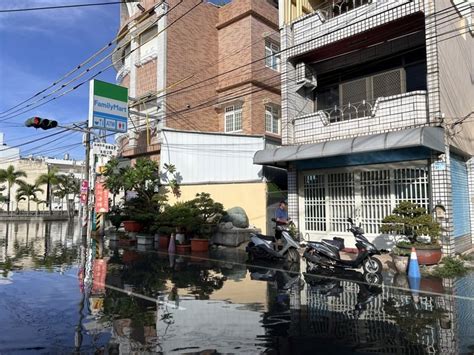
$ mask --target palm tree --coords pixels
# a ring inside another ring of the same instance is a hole
[[[49,166],[48,168],[48,172],[43,174],[38,177],[36,181],[36,185],[47,185],[47,203],[49,207],[49,211],[51,215],[52,213],[52,209],[53,191],[55,186],[57,185],[59,177],[57,173],[58,173],[58,169],[56,168],[49,169]]]
[[[0,183],[7,183],[7,204],[8,202],[7,209],[8,213],[10,212],[11,190],[12,187],[16,184],[23,182],[24,181],[19,178],[22,177],[27,177],[27,175],[24,171],[20,170],[16,171],[13,165],[9,165],[7,169],[0,169]]]
[[[60,197],[61,199],[68,198],[72,193],[73,197],[72,201],[74,201],[77,195],[80,191],[80,181],[72,174],[68,175],[60,175],[58,176],[56,196]],[[67,200],[67,210],[69,215],[71,216],[70,200]]]
[[[24,182],[20,182],[20,187],[17,191],[17,199],[18,201],[25,198],[26,197],[28,205],[28,215],[30,212],[30,200],[36,201],[35,200],[37,199],[37,195],[35,195],[39,192],[43,192],[44,191],[35,184],[29,184]]]

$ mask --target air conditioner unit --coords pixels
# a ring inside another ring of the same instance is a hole
[[[304,87],[308,88],[313,89],[317,87],[317,82],[316,75],[312,68],[305,63],[301,62],[296,64],[296,83],[298,87],[297,91]]]

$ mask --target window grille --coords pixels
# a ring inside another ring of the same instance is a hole
[[[379,97],[383,97],[400,94],[404,91],[402,85],[402,70],[400,69],[382,73],[371,77],[372,83],[372,96],[373,100]]]
[[[306,230],[315,231],[326,231],[326,221],[325,192],[324,175],[306,175],[304,178],[304,200],[305,222],[305,226]]]
[[[228,106],[225,109],[225,132],[229,132],[240,131],[242,128],[242,104],[238,104],[234,105]]]
[[[357,103],[367,99],[368,98],[367,91],[367,78],[363,78],[341,84],[340,89],[341,93],[340,98],[341,96],[341,105],[345,105],[349,103]]]
[[[269,40],[265,40],[265,60],[266,66],[274,70],[280,71],[280,46],[277,44]]]
[[[274,106],[266,105],[265,108],[265,123],[266,131],[272,133],[279,134],[280,113],[280,109],[279,108]]]
[[[392,169],[366,169],[362,171],[321,173],[304,175],[303,180],[303,188],[304,192],[303,199],[305,215],[304,220],[304,225],[307,231],[322,232],[345,232],[347,228],[346,218],[351,217],[360,217],[361,224],[367,234],[378,234],[381,222],[384,217],[392,213],[393,209],[402,201],[408,200],[417,204],[429,211],[430,201],[428,170],[426,166]]]

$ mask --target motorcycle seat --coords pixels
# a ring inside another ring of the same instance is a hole
[[[257,237],[265,240],[274,242],[275,241],[275,237],[273,236],[269,236],[261,234],[256,234]]]
[[[329,246],[332,246],[340,250],[344,249],[344,239],[335,237],[337,238],[335,238],[331,240],[327,239],[323,239],[322,242]]]
[[[338,253],[339,253],[340,249],[335,245],[331,243],[328,242],[328,240],[322,240],[322,243],[328,247],[329,248],[333,250]]]

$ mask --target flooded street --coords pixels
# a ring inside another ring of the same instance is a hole
[[[281,354],[316,353],[351,353],[468,354],[474,352],[474,273],[459,279],[422,278],[421,293],[411,293],[406,276],[383,273],[383,279],[368,283],[361,273],[354,271],[338,274],[314,275],[305,273],[304,260],[299,269],[287,270],[281,265],[247,264],[244,251],[219,248],[204,254],[172,255],[152,247],[140,251],[133,247],[124,247],[105,241],[104,259],[96,259],[97,247],[83,244],[77,223],[57,222],[0,222],[0,353],[109,353],[113,354],[146,353],[258,353]]]

